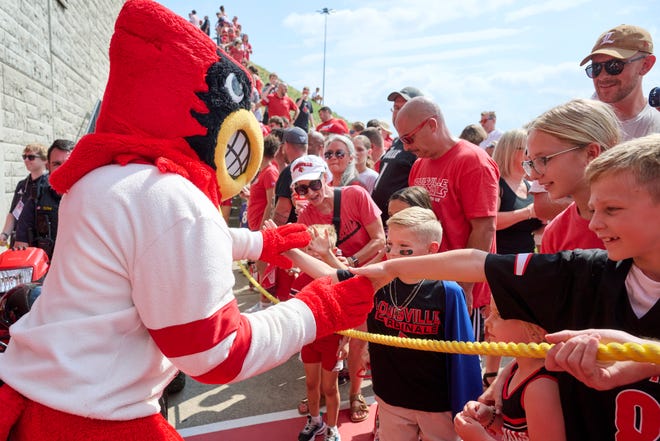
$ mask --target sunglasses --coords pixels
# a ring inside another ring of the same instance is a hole
[[[436,117],[436,115],[432,115],[423,120],[419,125],[410,132],[408,134],[400,136],[400,140],[401,140],[403,144],[407,144],[409,145],[414,143],[414,136],[432,119]]]
[[[624,69],[626,64],[646,58],[647,55],[643,55],[629,60],[623,61],[625,60],[612,59],[607,61],[601,62],[593,62],[584,69],[588,77],[592,79],[598,77],[604,68],[607,74],[614,76],[621,74]]]
[[[35,160],[39,156],[32,154],[23,154],[22,157],[23,160],[27,160],[31,161]]]
[[[337,159],[341,159],[345,157],[346,153],[342,150],[338,150],[336,151],[325,151],[323,157],[327,160],[331,159],[334,155]]]
[[[308,184],[302,184],[294,186],[294,190],[299,196],[303,196],[307,194],[309,190],[316,191],[320,190],[322,187],[322,181],[320,180],[309,181],[311,182]]]

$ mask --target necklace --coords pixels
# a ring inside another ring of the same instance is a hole
[[[399,279],[394,279],[388,286],[389,295],[391,303],[394,307],[395,312],[398,313],[409,305],[416,296],[420,290],[423,283],[426,279],[423,279],[416,284],[412,289],[409,294],[403,302],[399,305],[397,302],[398,298],[396,285]]]

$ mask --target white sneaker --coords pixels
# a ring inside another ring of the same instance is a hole
[[[341,441],[341,438],[337,428],[333,428],[328,426],[324,437],[324,441]]]

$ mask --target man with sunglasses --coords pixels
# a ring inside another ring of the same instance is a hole
[[[0,246],[9,246],[13,245],[13,236],[19,218],[24,208],[30,197],[37,194],[38,190],[47,179],[47,148],[41,144],[33,143],[26,146],[23,151],[22,159],[29,175],[17,184],[11,204],[9,212],[6,217],[4,225],[0,232]]]
[[[480,125],[483,127],[487,134],[487,137],[478,145],[482,148],[491,156],[494,150],[494,147],[501,136],[504,133],[495,127],[496,123],[496,115],[495,111],[485,111],[481,113]]]
[[[642,86],[643,76],[647,74],[655,64],[656,58],[653,54],[653,43],[650,33],[641,27],[629,25],[620,25],[603,33],[597,40],[590,54],[581,61],[581,66],[589,62],[585,69],[587,76],[593,80],[596,98],[612,106],[622,126],[623,141],[644,136],[648,134],[660,132],[660,114],[648,105]]]
[[[17,246],[31,246],[43,249],[51,260],[52,258],[57,231],[58,219],[58,213],[61,197],[50,185],[47,174],[38,188],[36,193],[27,200],[17,223],[15,237]],[[63,139],[56,139],[47,151],[48,167],[49,174],[53,172],[63,164],[69,157],[75,145],[74,141]]]
[[[485,251],[494,250],[495,229],[499,188],[499,173],[497,165],[484,150],[467,141],[454,137],[446,125],[439,106],[426,97],[411,98],[399,111],[395,125],[404,149],[415,154],[419,158],[412,167],[408,181],[409,186],[419,185],[429,192],[434,212],[443,225],[444,233],[439,251],[468,248],[477,248]],[[474,315],[475,323],[478,323],[479,310],[490,303],[490,293],[486,284],[463,284],[468,308]]]

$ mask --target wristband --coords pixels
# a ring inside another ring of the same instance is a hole
[[[484,427],[488,431],[494,422],[496,417],[496,410],[495,406],[490,406],[491,413],[491,417],[489,421]]]
[[[9,238],[9,235],[7,233],[3,232],[1,234],[0,232],[0,236],[4,236],[5,238],[5,240]]]

